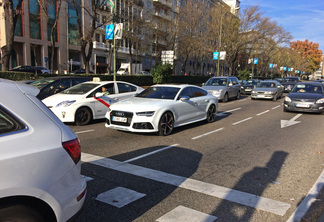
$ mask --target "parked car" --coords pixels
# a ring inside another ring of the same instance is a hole
[[[79,70],[75,70],[70,73],[72,74],[86,74],[86,70],[84,69],[77,69]],[[93,74],[95,72],[90,71],[90,74]]]
[[[257,86],[260,81],[260,80],[255,79],[251,79],[249,80],[245,83],[245,84],[241,86],[241,94],[245,95],[246,94],[251,94],[251,91]]]
[[[146,71],[140,71],[140,72],[136,74],[138,75],[151,75],[150,72]]]
[[[130,83],[119,81],[97,81],[96,80],[82,83],[42,100],[58,117],[63,122],[73,122],[77,125],[85,125],[94,119],[103,119],[108,109],[111,104],[124,99],[129,98],[143,91],[143,88]]]
[[[0,184],[0,221],[67,221],[75,218],[77,214],[81,209],[84,203],[86,194],[86,182],[80,173],[81,169],[81,151],[79,141],[76,135],[70,128],[66,126],[36,97],[39,91],[37,88],[24,84],[2,79],[0,79],[0,94],[6,96],[1,96],[0,101],[0,173],[1,177]]]
[[[238,79],[235,77],[213,77],[209,79],[208,79],[206,83],[203,84],[202,88],[206,90],[216,97],[221,101],[226,102],[231,98],[239,99],[240,97],[240,92],[241,86]]]
[[[38,66],[36,68],[38,73],[40,73],[40,72],[45,75],[51,74],[49,73],[51,72],[48,68],[44,67]]]
[[[252,90],[251,95],[251,99],[270,99],[274,101],[276,101],[283,96],[283,86],[277,81],[262,81]]]
[[[40,74],[50,74],[50,70],[45,67],[37,66],[17,66],[10,70],[10,71],[21,72],[37,73]]]
[[[283,79],[285,80],[281,83],[284,87],[284,92],[288,92],[288,94],[297,83],[301,82],[301,81],[300,77],[288,77]]]
[[[204,89],[193,85],[162,85],[164,84],[152,86],[133,98],[127,99],[111,105],[106,115],[106,127],[114,129],[133,132],[148,133],[156,132],[162,136],[168,136],[173,130],[173,128],[199,121],[206,120],[210,123],[214,121],[216,116],[218,104],[218,100]]]
[[[312,82],[302,82],[295,85],[295,86],[289,94],[285,97],[283,107],[283,111],[287,111],[306,112],[320,113],[324,112],[324,87],[322,83]]]
[[[41,100],[55,94],[60,92],[70,87],[78,84],[84,82],[92,80],[92,78],[84,77],[77,77],[61,76],[59,77],[50,77],[37,80],[30,83],[29,84],[36,87],[40,89],[40,92],[37,97]]]

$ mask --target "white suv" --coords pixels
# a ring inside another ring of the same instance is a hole
[[[0,79],[0,178],[0,221],[53,221],[58,222],[72,220],[76,218],[83,205],[86,194],[86,183],[84,179],[80,174],[81,166],[80,160],[81,154],[81,148],[77,136],[71,129],[66,126],[36,97],[40,90],[35,87],[7,80]]]

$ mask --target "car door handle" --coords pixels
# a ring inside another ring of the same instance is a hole
[[[112,99],[115,101],[116,101],[120,100],[117,98]]]

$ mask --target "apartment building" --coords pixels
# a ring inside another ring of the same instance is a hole
[[[46,21],[46,17],[37,0],[24,0],[15,32],[13,50],[10,63],[10,68],[20,65],[35,65],[39,66],[50,67],[51,59],[51,55],[54,54],[54,70],[61,74],[85,67],[81,55],[80,38],[77,25],[77,14],[75,8],[69,3],[63,1],[59,13],[57,1],[52,1],[48,7],[50,22],[58,12],[59,18],[57,27],[55,30],[55,49],[51,51],[50,34],[51,26]],[[178,0],[116,0],[116,13],[117,22],[125,23],[124,27],[130,31],[135,27],[131,27],[133,19],[138,18],[144,19],[150,27],[155,27],[157,31],[151,30],[143,34],[143,41],[145,36],[150,36],[149,41],[144,42],[147,46],[144,51],[136,44],[132,45],[131,49],[133,54],[137,61],[143,63],[144,69],[148,70],[155,65],[156,59],[156,52],[167,48],[166,34],[168,25],[176,15],[178,11]],[[104,0],[96,9],[97,15],[96,29],[93,39],[93,46],[92,57],[90,63],[90,69],[96,73],[107,73],[108,64],[112,64],[111,47],[112,42],[105,40],[106,25],[112,23],[112,16],[113,8]],[[124,38],[121,40],[117,40],[117,53],[116,60],[117,68],[120,63],[130,61],[129,50],[130,39]],[[80,6],[78,10],[81,16],[83,32],[87,32],[90,25],[91,17],[87,14],[85,9],[91,9],[90,1],[83,0],[79,0]],[[8,24],[4,17],[4,8],[0,6],[0,47],[6,44],[6,33],[8,30]],[[18,4],[18,0],[13,0],[15,6]],[[140,50],[135,50],[137,46]]]

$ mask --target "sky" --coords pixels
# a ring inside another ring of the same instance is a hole
[[[275,21],[293,36],[293,41],[299,40],[304,41],[307,39],[312,42],[319,44],[319,48],[324,54],[324,0],[240,0],[241,11],[247,7],[256,5],[260,7],[260,11],[264,12],[264,16],[270,17],[274,21]]]

